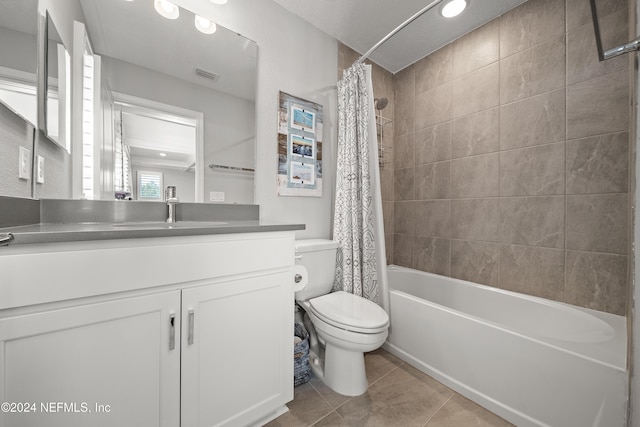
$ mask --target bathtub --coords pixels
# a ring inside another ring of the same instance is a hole
[[[627,410],[626,324],[625,317],[609,314],[397,266],[388,266],[390,326],[389,337],[383,348],[461,394],[519,426],[538,426],[581,427],[592,426],[613,427],[625,425]]]

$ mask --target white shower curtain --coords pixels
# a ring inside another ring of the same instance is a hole
[[[382,210],[378,161],[377,140],[371,79],[371,66],[357,63],[350,68],[344,71],[343,77],[338,83],[338,146],[333,238],[339,242],[334,290],[343,290],[366,298],[380,304],[386,308],[386,263],[382,222]]]

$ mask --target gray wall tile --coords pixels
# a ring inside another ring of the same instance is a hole
[[[394,201],[394,172],[393,168],[382,167],[380,168],[381,180],[381,185],[382,201]]]
[[[451,121],[451,157],[457,158],[480,154],[484,154],[498,151],[500,142],[499,132],[500,124],[500,111],[497,107],[482,112]]]
[[[564,301],[564,269],[565,255],[563,250],[528,246],[503,245],[501,249],[500,262],[500,288],[559,301]]]
[[[500,99],[500,68],[498,63],[496,62],[453,80],[453,86],[452,95],[453,99],[452,114],[452,118],[457,118],[498,106]]]
[[[628,194],[600,194],[598,195],[568,195],[566,209],[566,249],[623,254],[628,254],[628,238],[629,234],[628,223]]]
[[[452,74],[453,78],[459,77],[473,71],[499,60],[500,38],[500,19],[496,19],[479,28],[453,42],[452,45]]]
[[[538,1],[529,1],[506,13],[501,17],[500,36],[500,56],[504,58],[513,54],[531,47],[549,39],[563,34],[565,27],[565,0],[540,0]]]
[[[624,70],[578,83],[567,87],[567,139],[574,139],[601,134],[625,131],[629,130],[629,92],[628,71]]]
[[[385,128],[383,143],[392,146],[391,162],[381,167],[388,259],[397,264],[619,314],[625,314],[627,282],[629,229],[629,62],[627,56],[600,64],[595,58],[588,0],[531,0],[390,77],[382,71],[375,73],[374,94],[396,94],[388,112],[394,120],[392,127]],[[605,44],[625,40],[628,12],[628,0],[597,0]],[[386,83],[393,79],[393,90]]]
[[[414,234],[414,224],[415,222],[414,205],[413,201],[394,202],[394,233],[407,234]]]
[[[413,235],[399,234],[395,233],[393,239],[394,240],[393,247],[393,255],[394,263],[397,265],[413,268],[413,241],[414,237]]]
[[[450,275],[450,240],[446,239],[414,236],[413,261],[413,265],[416,269],[446,276]]]
[[[404,101],[415,96],[415,65],[410,65],[394,75],[394,90],[396,103]]]
[[[382,201],[383,215],[383,220],[384,230],[385,234],[394,233],[394,202],[388,201]]]
[[[497,287],[498,286],[500,245],[495,243],[491,243],[462,240],[451,240],[451,277]]]
[[[629,180],[629,133],[623,132],[575,140],[567,141],[566,152],[567,169],[566,188],[567,194],[600,193],[627,192]]]
[[[402,99],[395,102],[394,119],[394,131],[396,136],[403,135],[413,131],[415,127],[415,122],[416,118],[415,113],[415,97],[411,96]]]
[[[429,201],[421,201],[415,202],[414,214],[415,216],[415,236],[436,237],[451,238],[451,200],[431,200]]]
[[[558,143],[500,152],[500,196],[538,195],[564,194],[565,164],[565,143]]]
[[[499,199],[495,198],[489,199],[477,199],[451,200],[451,237],[456,239],[475,240],[495,242],[499,242],[499,230],[500,220]]]
[[[628,58],[624,56],[615,57],[602,62],[598,59],[593,26],[591,22],[568,32],[567,37],[567,84],[571,84],[607,74],[616,71],[628,69]],[[626,43],[628,39],[628,14],[625,9],[600,19],[600,32],[604,49]]]
[[[501,106],[499,123],[500,127],[500,149],[505,150],[562,141],[565,139],[566,127],[565,88],[557,90]]]
[[[420,165],[415,168],[415,195],[416,200],[438,199],[445,199],[450,198],[451,191],[450,188],[450,161],[432,163]]]
[[[414,187],[414,178],[415,168],[405,168],[403,169],[396,169],[394,172],[394,189],[395,201],[408,200],[414,200],[415,196]]]
[[[415,103],[415,129],[419,130],[423,128],[447,121],[451,119],[451,113],[452,91],[451,83],[445,83],[430,90],[417,95]]]
[[[491,153],[493,154],[482,155],[451,160],[451,198],[487,197],[498,196],[499,192],[499,153]]]
[[[451,158],[451,122],[447,122],[419,130],[415,134],[415,160],[417,165],[439,161],[448,160]]]
[[[565,196],[547,196],[540,197],[504,198],[500,199],[500,241],[506,243],[557,248],[563,249],[564,247]]]
[[[395,169],[411,167],[415,165],[415,134],[411,132],[394,137],[394,144],[395,142],[393,153],[394,165]]]
[[[626,298],[628,282],[628,257],[626,256],[596,253],[567,251],[566,262],[566,302],[572,304],[589,308],[621,315],[626,315]]]
[[[450,44],[449,44],[419,61],[414,64],[415,74],[415,93],[419,94],[443,84],[451,81],[452,71],[452,49]]]
[[[588,24],[592,23],[592,19],[589,1],[579,0],[566,0],[566,6],[568,11],[566,18],[568,31],[582,25]],[[628,5],[627,0],[596,0],[598,14],[598,18],[601,19],[617,11],[628,11]]]
[[[565,83],[565,39],[563,35],[536,46],[508,57],[500,61],[500,99],[502,104],[518,100],[564,87]]]

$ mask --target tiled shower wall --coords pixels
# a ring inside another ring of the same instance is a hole
[[[383,194],[389,262],[414,268],[618,314],[625,315],[629,255],[629,129],[630,99],[628,55],[598,63],[588,0],[531,0],[394,75],[394,171],[382,170],[383,183],[393,180],[393,194]],[[628,6],[625,0],[602,0],[598,4],[605,47],[628,41]]]

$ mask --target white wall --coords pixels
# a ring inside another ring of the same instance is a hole
[[[335,178],[335,160],[337,133],[337,93],[335,87],[337,79],[338,44],[336,40],[285,10],[271,0],[231,0],[223,7],[199,0],[174,0],[177,4],[210,19],[257,42],[258,46],[258,63],[256,145],[255,203],[260,205],[261,218],[265,220],[294,223],[306,223],[306,230],[297,234],[299,238],[329,237]],[[319,198],[297,197],[278,197],[276,191],[277,157],[277,111],[279,90],[321,104],[324,110],[323,161],[323,196]]]

